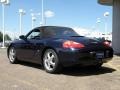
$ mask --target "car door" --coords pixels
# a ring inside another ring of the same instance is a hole
[[[27,35],[25,40],[22,40],[22,42],[20,46],[19,54],[19,58],[26,61],[37,62],[37,59],[35,59],[35,56],[37,52],[39,52],[38,48],[38,44],[40,47],[40,44],[43,45],[41,44],[43,43],[39,43],[41,39],[41,34],[39,29],[34,29],[36,30],[33,30]]]

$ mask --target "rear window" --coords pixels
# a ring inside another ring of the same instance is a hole
[[[45,27],[44,30],[43,35],[46,37],[53,37],[66,36],[79,36],[73,29],[64,27]]]

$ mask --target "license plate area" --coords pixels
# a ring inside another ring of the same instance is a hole
[[[104,52],[96,52],[96,58],[99,59],[103,59],[104,57]]]

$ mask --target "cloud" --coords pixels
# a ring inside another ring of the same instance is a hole
[[[90,33],[90,30],[79,27],[75,27],[74,29],[79,35],[86,36]]]
[[[45,17],[50,18],[55,16],[54,12],[50,10],[46,10],[48,11],[45,11]]]
[[[76,28],[72,28],[80,35],[90,37],[103,37],[102,33],[103,34],[104,33],[96,31],[92,31],[92,30],[79,27],[74,27]]]

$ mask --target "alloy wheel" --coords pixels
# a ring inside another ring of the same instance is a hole
[[[46,69],[50,70],[50,71],[54,69],[56,64],[55,61],[56,58],[55,57],[54,53],[50,51],[46,53],[44,59],[44,64],[46,68]]]
[[[10,48],[9,53],[9,59],[11,63],[14,63],[16,59],[16,53],[14,48]]]

